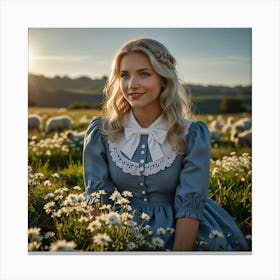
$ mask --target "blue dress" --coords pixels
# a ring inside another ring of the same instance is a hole
[[[206,250],[211,251],[234,251],[249,250],[246,241],[242,233],[230,215],[214,201],[207,197],[209,184],[210,148],[209,130],[203,122],[191,122],[188,129],[186,151],[184,155],[173,157],[168,155],[162,160],[153,161],[148,143],[148,135],[144,134],[139,138],[139,142],[131,159],[124,154],[117,146],[111,145],[106,136],[101,133],[101,117],[97,117],[91,122],[85,136],[83,156],[84,178],[86,188],[85,195],[102,189],[110,193],[116,188],[121,192],[127,190],[133,193],[131,204],[132,208],[150,215],[149,224],[155,232],[160,227],[165,228],[169,227],[174,228],[176,218],[189,217],[198,219],[200,223],[197,238],[193,250],[198,251]],[[167,244],[167,249],[172,251],[174,235]]]

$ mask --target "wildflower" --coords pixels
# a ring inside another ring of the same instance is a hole
[[[132,197],[133,197],[132,192],[128,191],[123,191],[122,194],[125,198]]]
[[[81,189],[81,187],[79,186],[74,186],[73,189],[76,190],[80,191]]]
[[[31,241],[33,242],[28,243],[28,251],[36,251],[40,248],[41,244],[42,243],[35,241]]]
[[[129,242],[127,245],[128,250],[132,250],[136,248],[136,244],[133,242]]]
[[[35,173],[34,176],[36,178],[43,178],[44,176],[44,174],[42,173]]]
[[[141,215],[141,219],[145,221],[149,221],[150,220],[150,216],[143,212]]]
[[[76,246],[76,245],[74,241],[69,241],[69,242],[65,240],[59,240],[53,243],[51,243],[50,247],[50,251],[74,251],[74,249]]]
[[[99,220],[95,220],[89,224],[87,228],[88,229],[93,232],[94,231],[100,229],[102,225],[100,221]]]
[[[107,223],[110,225],[121,225],[120,215],[119,214],[114,212],[110,212],[107,216]]]
[[[172,234],[174,233],[174,229],[169,227],[166,228],[167,233]]]
[[[44,238],[47,239],[52,237],[56,234],[53,232],[48,232],[44,234]]]
[[[98,208],[101,210],[109,210],[113,207],[109,204],[104,204]]]
[[[51,176],[54,178],[59,178],[60,177],[58,173],[53,173]]]
[[[32,227],[28,229],[28,239],[29,237],[32,241],[33,240],[38,236],[40,235],[41,228],[36,227]]]
[[[152,238],[152,243],[154,247],[159,247],[160,248],[164,247],[164,243],[163,239],[162,239],[158,237],[154,237],[156,238]]]
[[[100,190],[99,189],[98,194],[102,196],[106,195],[106,192],[104,190]]]
[[[45,201],[46,200],[50,198],[54,198],[56,196],[52,193],[50,193],[44,196]]]
[[[116,190],[115,190],[110,197],[111,200],[114,201],[120,200],[122,197],[120,193]]]
[[[137,225],[137,223],[131,220],[127,220],[129,221],[125,221],[124,224],[129,227],[133,227]]]
[[[166,232],[167,231],[163,228],[161,227],[157,229],[157,234],[162,235],[164,235]]]
[[[89,222],[89,218],[85,216],[81,216],[78,220],[79,223],[84,223]]]
[[[252,236],[249,234],[245,236],[245,239],[250,240],[252,240]]]
[[[98,245],[107,246],[109,242],[111,242],[112,241],[109,235],[105,233],[103,234],[99,233],[93,237],[94,244],[95,242]]]
[[[199,242],[199,246],[203,248],[204,248],[209,244],[207,242],[202,240],[202,241]]]
[[[95,203],[99,203],[100,198],[100,194],[96,192],[94,192],[90,194],[90,196],[89,201],[92,203],[90,204]]]
[[[152,227],[150,225],[146,225],[143,229],[148,235],[153,235]]]
[[[216,176],[219,172],[219,168],[218,167],[214,167],[212,171],[212,176]]]
[[[129,205],[124,205],[123,204],[122,209],[126,211],[131,211],[132,209],[133,208]]]
[[[65,192],[69,191],[69,189],[65,187],[61,188],[55,190],[55,194],[59,193],[57,194],[63,194]]]
[[[124,206],[128,204],[129,202],[129,200],[125,198],[120,198],[122,199],[118,199],[116,203],[122,205],[120,206]]]
[[[43,182],[44,186],[51,186],[53,184],[48,180],[46,180]]]
[[[222,238],[224,236],[223,233],[216,230],[212,230],[210,234],[209,235],[210,240],[211,239],[216,238]]]
[[[63,199],[63,195],[62,194],[57,196],[53,199],[56,201],[61,200]]]
[[[53,201],[49,201],[51,202],[46,203],[43,208],[47,214],[51,213],[54,209],[53,209],[55,205],[55,202]]]

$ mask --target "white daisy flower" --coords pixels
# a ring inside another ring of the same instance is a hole
[[[112,241],[109,235],[105,233],[103,234],[100,233],[96,234],[93,238],[94,243],[96,243],[98,245],[102,245],[107,246],[109,242],[111,242]]]
[[[220,238],[224,237],[223,233],[216,230],[212,230],[209,235],[210,240],[211,239],[216,238]]]
[[[158,248],[164,247],[164,243],[163,239],[162,239],[158,237],[154,237],[156,238],[152,238],[152,243],[154,247],[160,247]]]

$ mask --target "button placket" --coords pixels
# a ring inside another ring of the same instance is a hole
[[[147,145],[143,144],[142,143],[141,148],[140,154],[144,156],[142,157],[141,158],[139,164],[139,171],[142,173],[144,170],[145,156],[145,152],[146,146]]]
[[[145,176],[143,174],[145,164],[146,160],[146,153],[147,145],[145,144],[141,144],[140,149],[139,169],[139,170],[141,174],[141,180],[139,184],[141,187],[141,196],[144,202],[147,202],[148,200],[147,196],[147,192],[145,184]]]

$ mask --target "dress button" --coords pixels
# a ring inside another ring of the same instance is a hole
[[[143,151],[141,151],[141,154],[145,154],[145,152]]]
[[[143,189],[142,194],[146,194],[146,191],[144,190]]]
[[[143,171],[144,169],[145,168],[141,166],[139,169],[139,171]]]
[[[143,145],[141,145],[141,148],[144,149],[146,147],[143,143]]]
[[[144,183],[142,182],[140,182],[140,186],[144,186]]]
[[[140,161],[140,163],[144,163],[145,162],[142,158]]]
[[[142,199],[146,202],[147,200],[147,198]]]

